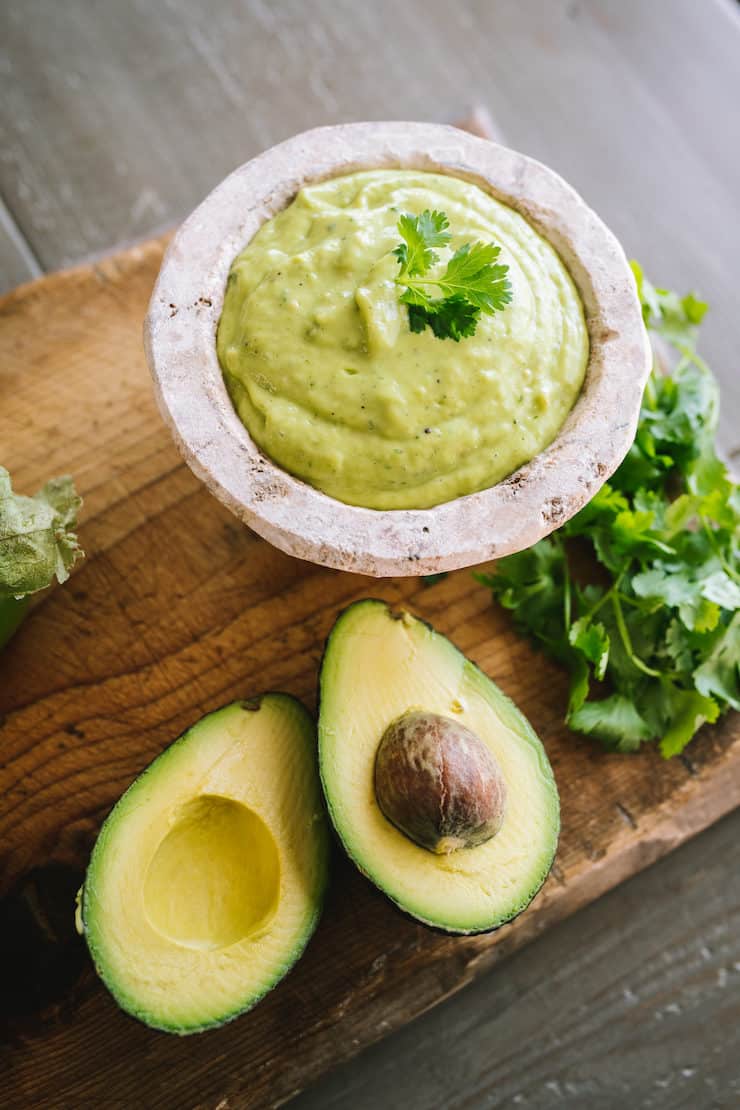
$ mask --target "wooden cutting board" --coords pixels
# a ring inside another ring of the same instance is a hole
[[[375,581],[315,567],[280,554],[243,527],[205,491],[181,461],[156,411],[142,352],[141,323],[165,242],[159,239],[102,261],[21,287],[0,302],[0,459],[11,468],[18,490],[31,493],[51,474],[72,471],[85,500],[79,532],[87,557],[68,583],[41,596],[16,638],[0,657],[0,809],[4,1049],[4,1107],[251,1107],[277,1104],[341,1060],[419,1014],[529,939],[647,865],[740,804],[740,730],[737,717],[703,732],[684,758],[664,763],[652,748],[636,756],[609,755],[563,728],[566,677],[513,632],[509,619],[465,570],[429,587],[417,579]],[[73,933],[73,898],[102,818],[135,775],[195,718],[229,700],[269,689],[290,690],[313,708],[321,647],[339,608],[367,594],[402,603],[446,633],[517,701],[543,739],[554,767],[562,798],[562,838],[553,874],[527,913],[494,935],[452,939],[405,919],[335,851],[332,887],[322,922],[301,963],[254,1011],[221,1030],[183,1040],[148,1030],[120,1013],[93,973],[84,946]]]

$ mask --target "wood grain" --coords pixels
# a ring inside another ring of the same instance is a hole
[[[281,555],[238,525],[181,464],[156,412],[141,353],[140,324],[163,248],[161,240],[25,287],[0,302],[0,393],[4,399],[0,455],[10,461],[19,489],[30,492],[52,472],[72,470],[86,501],[80,534],[88,557],[66,586],[43,596],[1,661],[0,880],[9,928],[28,911],[53,951],[64,952],[57,992],[6,1012],[5,1106],[261,1106],[277,1104],[328,1068],[453,992],[509,952],[676,846],[740,802],[740,733],[733,718],[698,738],[687,759],[663,763],[653,750],[632,758],[609,756],[563,729],[565,679],[557,668],[534,653],[466,571],[428,588],[417,580],[370,581],[313,567]],[[554,874],[528,913],[493,936],[463,939],[441,936],[403,918],[337,854],[329,905],[319,930],[298,968],[256,1010],[222,1031],[183,1041],[150,1031],[121,1015],[98,982],[70,931],[72,894],[103,816],[136,773],[194,718],[231,698],[270,688],[285,688],[312,704],[322,641],[340,607],[369,592],[407,605],[448,634],[522,706],[547,745],[562,795],[563,833]],[[28,1000],[38,986],[31,966],[25,995],[23,966],[5,940],[14,999]],[[69,919],[56,894],[67,889]],[[70,968],[80,969],[73,984],[64,979]]]
[[[740,247],[740,166],[735,105],[740,103],[740,17],[736,0],[531,0],[420,0],[359,2],[355,0],[219,0],[217,17],[204,0],[2,0],[0,15],[0,190],[45,270],[64,265],[179,220],[230,170],[270,144],[311,126],[362,119],[444,120],[476,101],[488,104],[512,146],[550,164],[577,188],[657,282],[681,289],[698,288],[713,305],[702,348],[724,386],[722,442],[729,452],[740,448],[737,424],[729,416],[740,409],[740,377],[737,373],[736,273]]]

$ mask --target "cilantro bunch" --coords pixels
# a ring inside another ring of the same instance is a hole
[[[393,251],[401,266],[395,284],[405,287],[398,300],[407,305],[410,330],[417,333],[423,332],[428,325],[437,338],[451,338],[456,342],[475,333],[481,313],[491,314],[504,308],[512,300],[512,288],[507,276],[508,266],[497,262],[501,251],[498,246],[480,242],[464,244],[452,254],[443,273],[435,277],[428,272],[440,260],[435,248],[447,246],[451,239],[448,218],[444,212],[425,210],[420,216],[402,215],[398,222],[398,230],[403,240]],[[435,290],[442,295],[434,297],[430,293]]]
[[[740,710],[740,495],[714,448],[719,393],[713,375],[695,350],[696,332],[707,306],[690,293],[686,298],[652,286],[633,263],[646,325],[654,338],[671,343],[678,359],[671,375],[663,375],[654,368],[645,391],[636,438],[621,467],[588,505],[563,527],[528,550],[500,560],[493,576],[477,575],[540,648],[569,667],[570,685],[566,722],[574,730],[594,737],[609,748],[633,752],[645,741],[658,740],[663,757],[679,754],[704,721],[714,722],[729,706]]]

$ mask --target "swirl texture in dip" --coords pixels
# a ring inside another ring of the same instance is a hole
[[[217,338],[217,351],[227,387],[238,414],[255,442],[279,466],[340,501],[375,509],[427,508],[494,485],[545,448],[557,434],[582,387],[590,345],[580,297],[554,248],[519,214],[466,180],[425,171],[386,169],[358,172],[303,188],[290,205],[264,224],[231,266]],[[481,317],[475,335],[458,342],[410,332],[406,307],[398,301],[398,262],[391,252],[400,240],[397,224],[400,213],[420,214],[426,208],[445,211],[453,237],[449,248],[440,252],[439,270],[456,247],[477,240],[499,244],[513,292],[512,301],[503,311]]]

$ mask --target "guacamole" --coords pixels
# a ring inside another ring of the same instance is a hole
[[[231,266],[217,338],[218,355],[227,387],[238,414],[258,446],[281,467],[342,502],[377,509],[427,508],[494,485],[552,442],[581,390],[590,348],[580,296],[556,252],[523,217],[476,186],[457,178],[415,170],[372,170],[338,177],[302,189],[292,203],[261,228]],[[440,253],[439,268],[459,245],[477,240],[499,244],[514,294],[505,310],[480,318],[475,335],[457,342],[410,330],[406,306],[399,303],[398,262],[391,252],[400,240],[397,225],[400,213],[419,214],[427,208],[446,212],[454,238]]]

